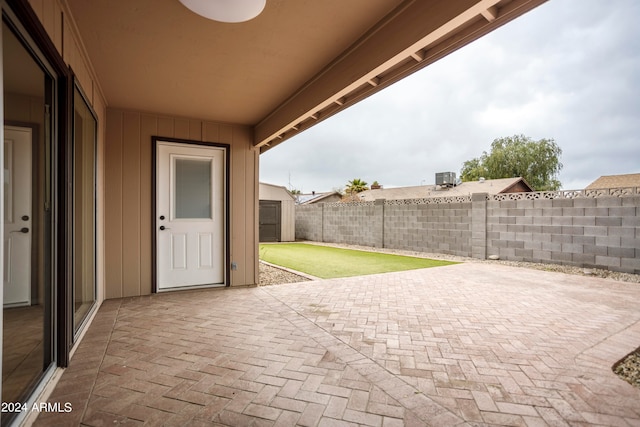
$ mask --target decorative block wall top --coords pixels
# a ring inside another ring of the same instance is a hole
[[[553,199],[567,199],[588,198],[611,197],[620,197],[636,195],[640,195],[640,187],[626,187],[624,188],[598,189],[568,190],[533,192],[486,194],[486,201],[528,200]],[[472,201],[472,194],[455,196],[406,199],[383,200],[385,205],[409,205],[467,203]],[[380,203],[380,200],[374,201],[334,202],[324,204],[331,207],[342,206],[340,207],[353,206],[374,206],[376,202]]]
[[[506,193],[487,195],[487,201],[493,201],[518,200],[560,199],[592,198],[605,197],[620,197],[634,195],[640,195],[640,187],[628,187],[624,188],[600,189],[570,190],[551,191],[539,192],[515,193]]]

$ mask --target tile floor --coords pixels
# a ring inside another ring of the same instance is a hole
[[[597,425],[640,426],[640,391],[615,376],[610,366],[640,345],[640,285],[481,263],[467,263],[423,270],[255,288],[192,291],[106,301],[52,395],[51,402],[72,403],[72,413],[42,413],[35,423],[42,426],[64,425],[269,426],[414,426],[491,425],[536,426]]]
[[[2,397],[4,402],[16,402],[20,401],[24,392],[41,374],[44,361],[43,339],[44,331],[44,313],[42,305],[33,305],[28,307],[7,308],[3,310],[2,329],[3,336],[2,363]]]

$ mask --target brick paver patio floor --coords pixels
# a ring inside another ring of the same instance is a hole
[[[593,425],[640,426],[640,390],[619,379],[611,370],[613,364],[640,345],[640,285],[482,263],[467,263],[431,269],[257,288],[192,291],[106,301],[52,395],[51,402],[72,402],[73,412],[66,414],[41,413],[35,425],[218,425],[341,426],[502,425],[531,426]]]

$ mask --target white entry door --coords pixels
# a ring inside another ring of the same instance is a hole
[[[224,285],[225,277],[225,186],[225,152],[224,148],[157,141],[156,192],[156,241],[157,287],[159,291],[188,287]]]
[[[4,269],[3,286],[4,306],[18,306],[31,305],[31,263],[32,227],[32,130],[29,128],[5,126],[4,131]]]

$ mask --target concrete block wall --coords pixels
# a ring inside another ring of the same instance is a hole
[[[298,205],[295,209],[295,237],[297,240],[324,241],[322,232],[323,214],[322,204],[317,205]]]
[[[471,221],[471,203],[435,204],[416,204],[385,204],[384,209],[384,247],[388,248],[468,256],[470,251]]]
[[[384,206],[381,200],[374,203],[370,202],[360,203],[330,204],[322,204],[323,215],[322,234],[325,242],[353,244],[375,247],[383,247],[382,229],[383,213]]]
[[[471,200],[471,237],[470,241],[471,249],[471,256],[480,259],[486,259],[487,255],[487,206],[486,193],[480,193],[476,194],[473,194]]]
[[[493,254],[508,260],[562,264],[590,268],[598,268],[640,274],[640,195],[563,198],[548,198],[509,200],[498,200],[485,194],[474,194],[465,201],[448,201],[444,203],[427,202],[423,199],[342,204],[336,203],[296,207],[296,239],[441,253],[485,259]]]
[[[640,196],[590,198],[492,201],[487,202],[487,256],[499,255],[501,259],[553,263],[636,273],[640,273]]]

